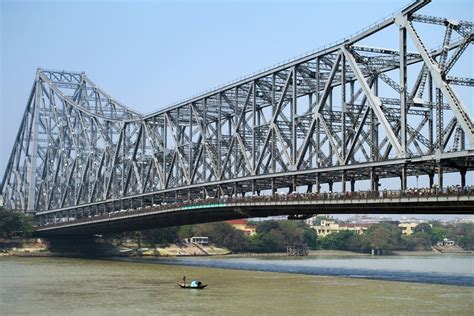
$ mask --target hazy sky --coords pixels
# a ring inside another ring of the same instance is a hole
[[[116,99],[143,113],[152,112],[176,101],[311,50],[347,36],[400,9],[411,1],[376,1],[170,1],[1,1],[0,47],[0,178],[4,171],[37,68],[62,69],[86,72],[91,79]],[[471,0],[435,1],[419,12],[429,15],[460,18],[473,21],[473,5]]]

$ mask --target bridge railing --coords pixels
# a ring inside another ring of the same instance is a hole
[[[72,223],[76,224],[90,222],[108,220],[132,216],[151,214],[174,211],[184,211],[192,209],[219,208],[226,207],[237,204],[245,204],[250,205],[264,202],[273,203],[322,201],[367,200],[374,200],[408,198],[410,199],[419,198],[465,196],[474,196],[474,186],[467,186],[465,187],[455,186],[443,188],[411,188],[403,191],[399,190],[366,191],[344,192],[302,193],[295,192],[288,194],[279,192],[273,195],[269,195],[236,197],[229,197],[198,199],[173,203],[164,203],[130,209],[123,209],[98,212],[80,213],[73,218],[68,215],[67,216],[58,214],[59,216],[50,215],[39,220],[37,225],[51,227],[68,225]]]

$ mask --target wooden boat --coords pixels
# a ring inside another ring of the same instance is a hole
[[[177,284],[182,288],[189,289],[203,289],[208,286],[205,284],[200,283],[202,282],[198,282],[197,286],[191,286],[191,284],[187,284],[178,282]]]

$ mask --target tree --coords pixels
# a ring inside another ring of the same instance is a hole
[[[414,229],[414,233],[421,232],[428,233],[426,234],[431,234],[432,230],[432,228],[430,224],[426,223],[419,223]]]
[[[249,246],[248,250],[255,252],[280,252],[286,250],[287,245],[292,244],[300,244],[305,243],[312,249],[317,249],[317,239],[316,232],[305,223],[292,221],[265,221],[257,224],[256,231],[256,235],[249,238]]]
[[[398,248],[400,243],[401,237],[401,230],[397,226],[386,223],[380,223],[372,226],[365,232],[364,237],[364,242],[365,246],[372,249],[382,253],[386,250],[390,250]]]
[[[432,244],[437,244],[435,243],[442,241],[445,237],[446,239],[446,230],[444,227],[438,226],[440,227],[436,226],[432,228],[431,233],[431,240]]]
[[[142,236],[143,240],[147,243],[154,244],[167,244],[176,242],[178,239],[178,233],[179,227],[164,227],[166,228],[151,229],[142,231]]]
[[[459,238],[458,244],[465,250],[474,250],[474,231],[470,231],[470,232],[463,236]]]
[[[19,236],[24,237],[28,236],[33,231],[33,227],[31,223],[31,219],[28,215],[7,210],[2,207],[0,210],[0,237],[7,238],[11,238],[15,236]]]
[[[229,224],[224,222],[218,222],[214,223],[211,223],[196,225],[192,227],[193,236],[206,236],[210,238],[210,242],[214,243],[220,246],[223,246],[233,251],[240,251],[246,249],[248,245],[248,242],[243,232],[236,229]]]
[[[307,229],[304,229],[304,243],[306,243],[310,249],[314,250],[317,249],[318,245],[317,235],[315,230],[308,227]]]
[[[420,231],[414,234],[415,251],[416,250],[431,250],[432,243],[430,234],[426,232]]]
[[[323,249],[346,250],[350,250],[351,243],[351,239],[353,238],[356,233],[353,231],[345,230],[343,230],[336,233],[332,233],[328,235],[321,239],[321,246]],[[352,242],[354,241],[353,239]]]

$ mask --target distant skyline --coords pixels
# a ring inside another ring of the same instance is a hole
[[[341,0],[335,1],[252,1],[246,0],[232,1],[25,1],[0,0],[0,154],[0,178],[3,176],[37,68],[85,71],[88,77],[111,96],[143,114],[153,112],[174,102],[309,51],[343,38],[404,7],[412,1]],[[450,17],[473,21],[473,2],[468,0],[435,1],[419,12],[430,15]],[[472,172],[467,182],[473,184]]]

